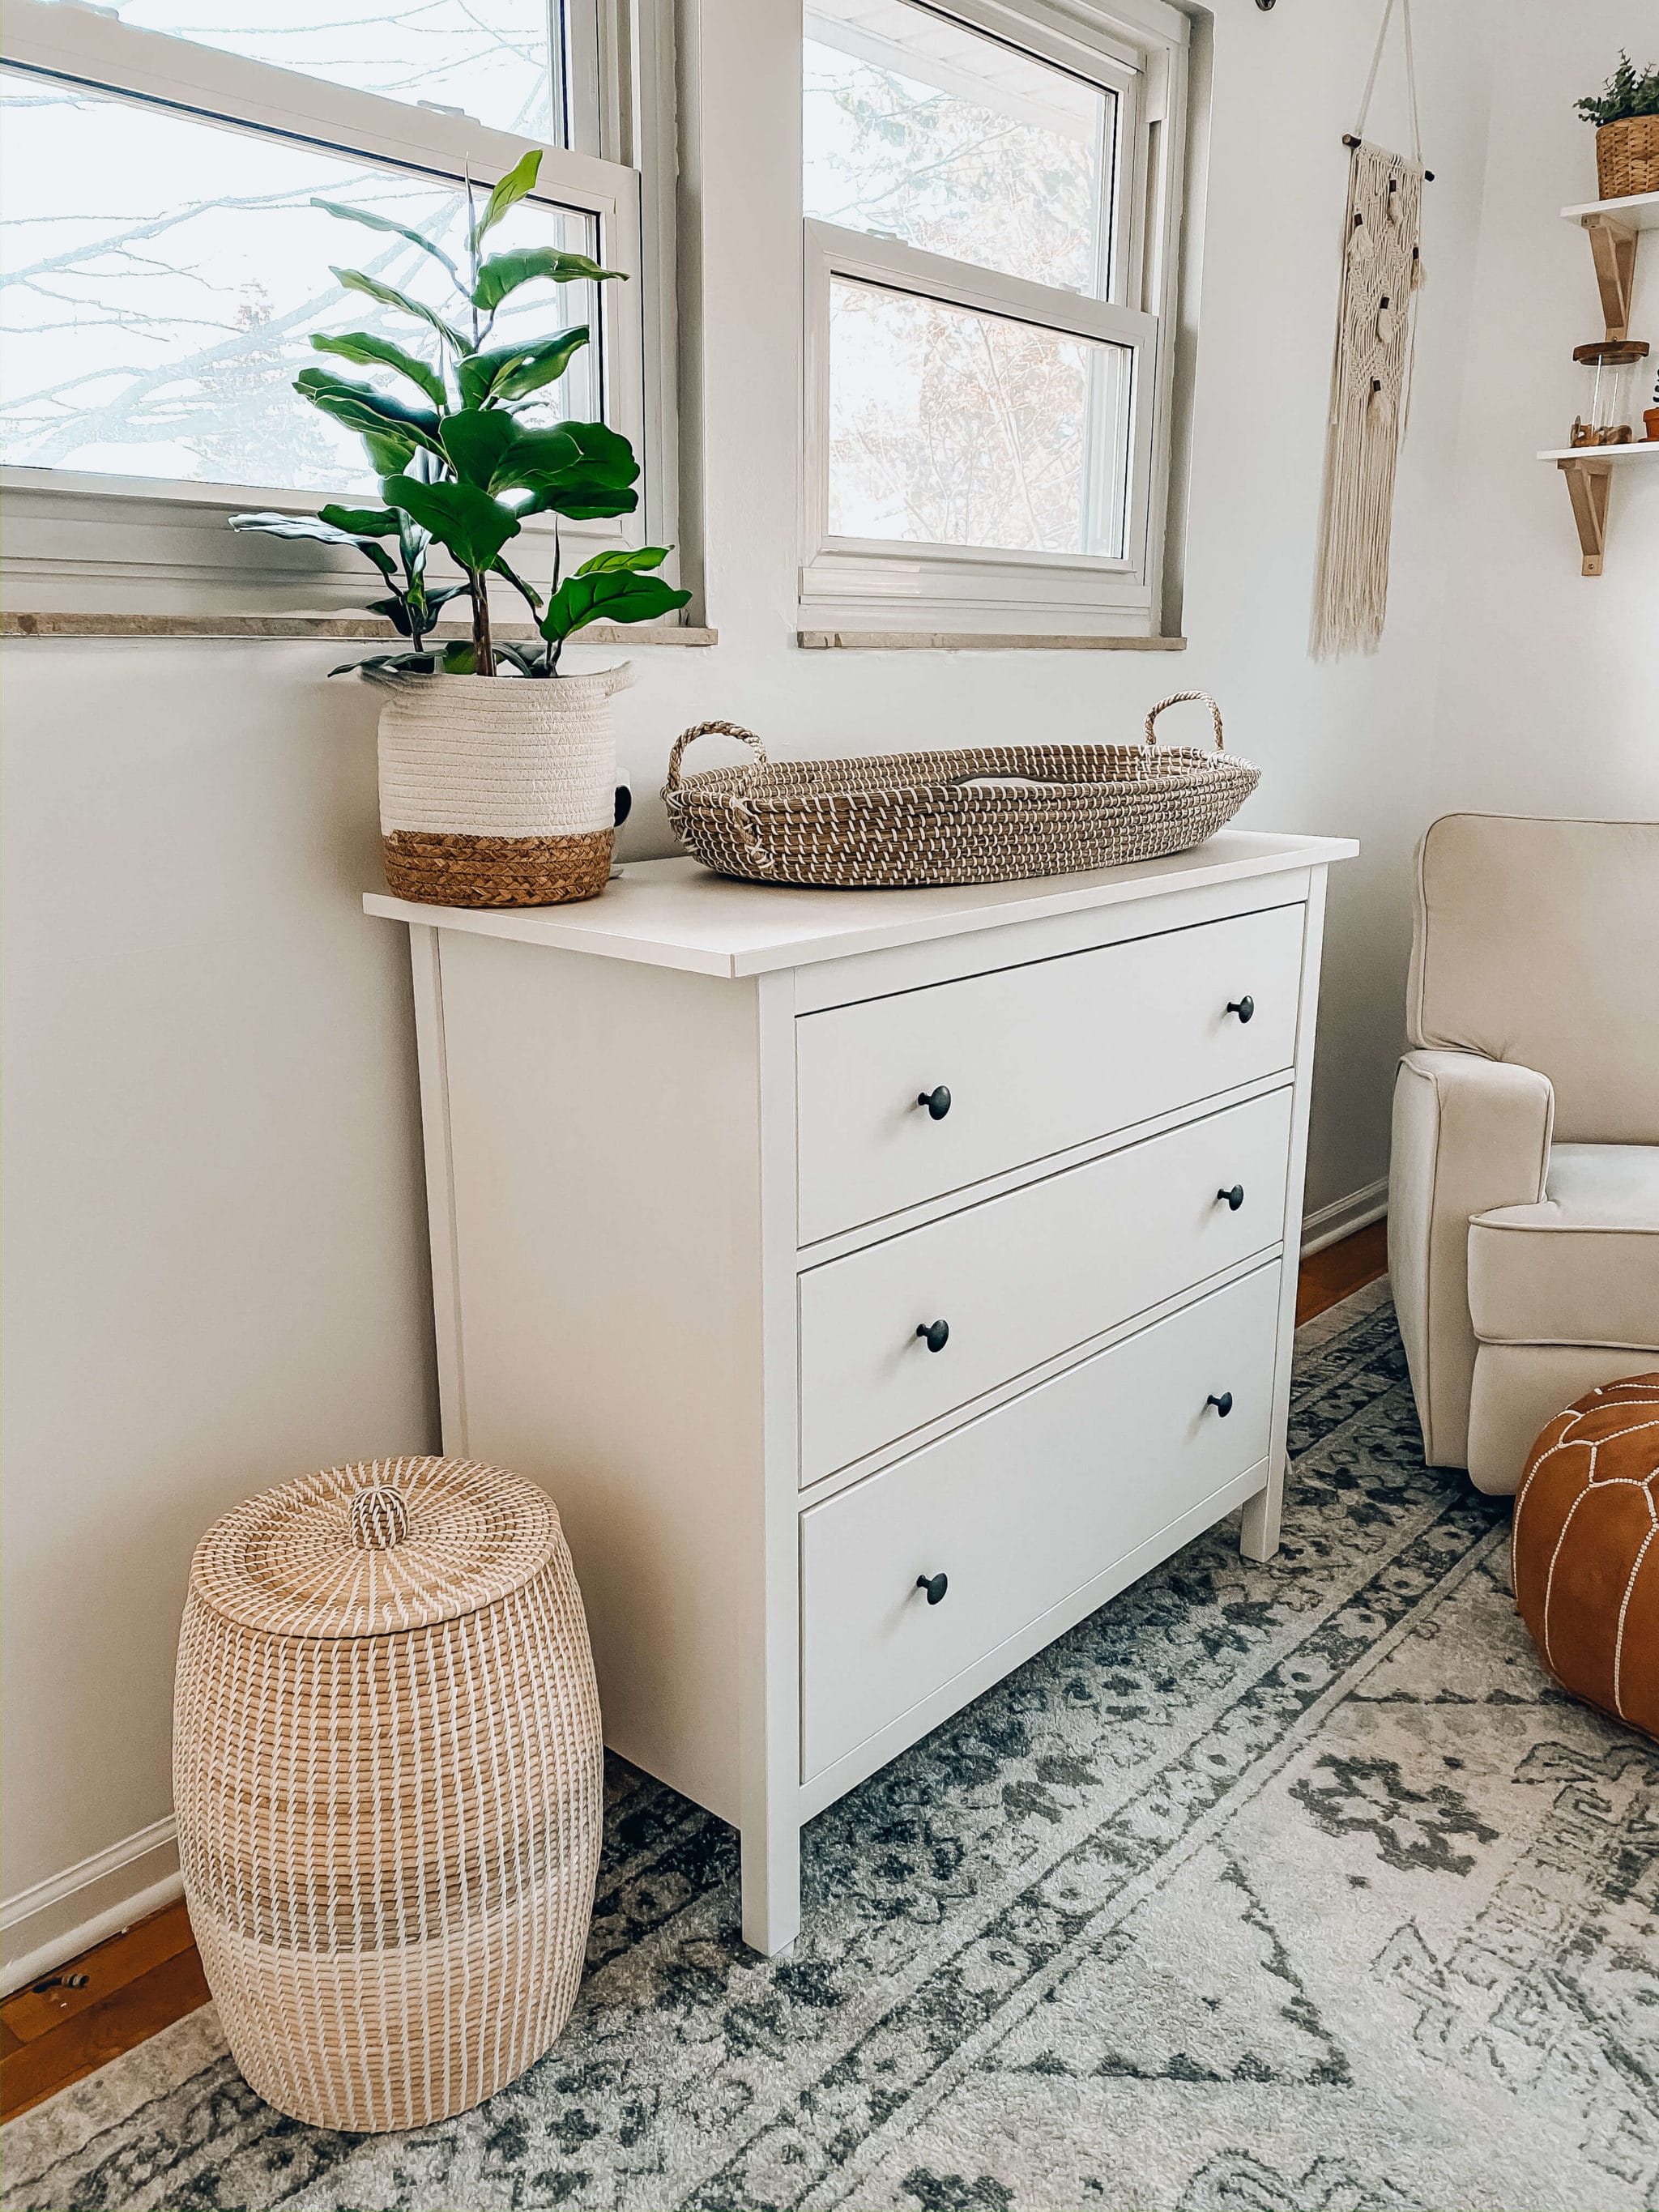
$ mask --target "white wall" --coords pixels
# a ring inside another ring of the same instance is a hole
[[[322,678],[337,647],[40,643],[14,647],[6,674],[8,1227],[5,1887],[10,1899],[166,1816],[170,1657],[192,1538],[247,1491],[321,1462],[434,1443],[408,990],[395,932],[356,909],[376,875],[372,693]],[[1005,732],[1128,737],[1164,690],[1207,689],[1224,702],[1231,744],[1266,769],[1248,821],[1361,836],[1366,851],[1334,880],[1308,1198],[1316,1209],[1374,1184],[1386,1171],[1388,1098],[1401,1022],[1411,842],[1444,800],[1502,796],[1502,775],[1477,766],[1522,752],[1595,754],[1613,795],[1655,757],[1632,733],[1624,752],[1558,715],[1592,683],[1550,662],[1564,597],[1593,624],[1599,725],[1654,718],[1650,646],[1617,655],[1642,562],[1621,576],[1620,517],[1604,580],[1580,587],[1564,491],[1530,457],[1559,408],[1505,401],[1514,434],[1480,442],[1488,395],[1534,346],[1523,306],[1562,288],[1591,328],[1587,251],[1553,213],[1585,186],[1588,134],[1555,136],[1552,104],[1600,80],[1607,48],[1642,43],[1644,0],[1597,3],[1607,27],[1565,87],[1540,62],[1555,0],[1506,0],[1499,88],[1506,113],[1529,88],[1552,128],[1515,157],[1559,173],[1526,177],[1537,218],[1498,210],[1495,264],[1477,248],[1486,159],[1486,0],[1422,6],[1418,32],[1431,166],[1416,398],[1399,489],[1389,634],[1376,658],[1316,669],[1304,654],[1349,126],[1379,12],[1377,0],[1218,0],[1182,656],[799,653],[793,645],[799,320],[796,92],[788,0],[684,0],[702,24],[687,46],[687,275],[707,343],[687,422],[704,444],[708,596],[718,648],[641,651],[640,684],[623,698],[623,763],[641,799],[625,852],[668,848],[656,791],[673,733],[712,714],[749,722],[785,752],[988,741]],[[1493,605],[1477,497],[1504,511],[1503,563],[1526,612]],[[73,1921],[75,1899],[52,1898],[7,1953]],[[1518,321],[1506,360],[1492,362],[1487,338],[1498,313]],[[1394,68],[1372,129],[1398,135]],[[1530,681],[1510,665],[1522,647],[1550,667]],[[1571,801],[1565,774],[1538,803]]]
[[[1437,690],[1435,794],[1439,808],[1648,818],[1659,817],[1659,457],[1615,465],[1603,575],[1583,579],[1564,478],[1534,453],[1565,445],[1575,412],[1588,411],[1571,347],[1602,334],[1588,240],[1559,210],[1595,198],[1595,132],[1571,112],[1574,99],[1600,88],[1622,46],[1641,64],[1659,59],[1659,6],[1648,0],[1575,0],[1566,7],[1533,3],[1524,9],[1524,34],[1492,40],[1491,125],[1479,252],[1450,525],[1453,560]],[[1637,434],[1659,369],[1659,233],[1639,240],[1631,333],[1655,347],[1631,394]]]

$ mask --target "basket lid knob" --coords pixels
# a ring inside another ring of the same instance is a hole
[[[410,1528],[408,1509],[403,1493],[395,1487],[376,1485],[360,1492],[352,1502],[349,1516],[352,1540],[359,1549],[386,1551],[406,1540]]]

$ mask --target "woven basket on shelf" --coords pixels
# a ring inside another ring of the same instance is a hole
[[[181,1638],[175,1706],[174,1784],[182,1871],[191,1923],[231,2052],[255,2091],[280,2111],[317,2126],[362,2132],[420,2126],[477,2105],[543,2056],[565,2023],[580,1982],[598,1860],[603,1793],[599,1715],[583,1607],[556,1510],[538,1487],[501,1470],[452,1459],[416,1458],[337,1468],[266,1492],[215,1525],[196,1550]]]
[[[1605,200],[1659,190],[1659,114],[1626,118],[1599,128],[1595,136],[1599,196]]]
[[[423,902],[477,908],[565,903],[597,896],[608,881],[613,845],[617,785],[612,694],[633,680],[629,664],[611,670],[546,679],[440,675],[398,679],[381,710],[379,737],[380,799],[386,879],[393,895]]]
[[[1177,694],[1146,716],[1145,746],[1022,744],[865,758],[771,763],[755,734],[726,721],[701,723],[674,743],[663,795],[672,827],[696,858],[719,873],[776,884],[841,888],[920,887],[1005,881],[1129,862],[1185,850],[1225,825],[1256,785],[1260,769],[1224,754],[1220,710],[1206,694]],[[1191,699],[1209,705],[1214,720],[1215,752],[1157,745],[1153,724],[1165,708]],[[754,749],[755,763],[682,776],[681,758],[691,741],[709,732],[736,737]]]

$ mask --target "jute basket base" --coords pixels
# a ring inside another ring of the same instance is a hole
[[[234,2058],[252,2088],[276,2109],[307,2124],[350,2132],[401,2130],[434,2123],[474,2107],[524,2072],[551,2048],[568,2018],[580,1982],[583,1952],[564,1940],[556,1910],[544,1895],[532,1894],[473,1923],[463,1944],[453,1935],[381,1951],[305,1952],[259,1942],[225,1926],[195,1902],[191,1922]]]
[[[609,878],[615,832],[609,829],[577,835],[512,837],[401,830],[386,833],[383,841],[386,879],[392,894],[420,902],[471,908],[547,905],[585,900],[600,894]]]

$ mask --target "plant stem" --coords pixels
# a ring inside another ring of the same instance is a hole
[[[478,571],[468,570],[467,574],[471,601],[475,672],[480,677],[494,677],[496,673],[492,643],[486,578]]]

